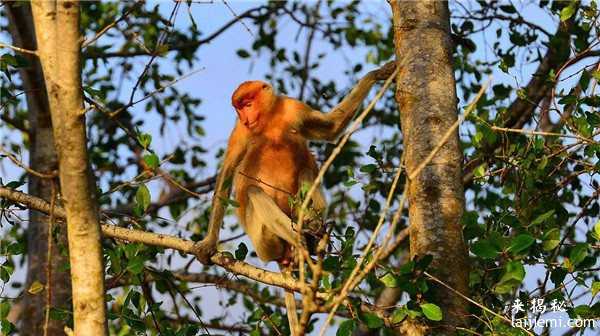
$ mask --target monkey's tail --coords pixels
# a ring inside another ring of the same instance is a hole
[[[287,314],[291,336],[296,336],[296,329],[298,325],[298,320],[296,302],[293,291],[286,290],[284,296],[285,305],[286,305]],[[288,266],[280,265],[282,270],[282,274],[291,278],[292,274],[289,264]]]

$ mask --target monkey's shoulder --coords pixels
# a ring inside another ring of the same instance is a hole
[[[312,110],[310,106],[303,102],[296,99],[290,97],[284,96],[280,101],[281,107],[280,109],[284,111],[283,115],[285,115],[288,120],[295,123],[299,121],[299,120],[305,112]]]

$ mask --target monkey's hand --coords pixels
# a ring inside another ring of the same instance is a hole
[[[203,240],[194,244],[192,252],[201,263],[205,265],[212,265],[211,257],[217,252],[217,240],[211,237],[205,237]]]
[[[396,61],[390,61],[378,69],[372,71],[373,74],[376,80],[385,80],[395,71],[396,67]]]

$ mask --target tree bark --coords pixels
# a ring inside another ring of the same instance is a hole
[[[107,335],[106,310],[104,296],[104,278],[101,243],[101,235],[95,184],[89,168],[81,78],[81,37],[79,28],[80,12],[79,3],[74,1],[54,1],[40,0],[32,2],[32,8],[38,47],[38,53],[42,65],[49,101],[52,122],[59,162],[59,174],[61,189],[61,200],[66,211],[66,216],[72,284],[75,335]]]
[[[452,45],[450,35],[448,3],[439,1],[392,1],[395,51],[401,70],[397,78],[396,100],[399,106],[407,170],[409,176],[441,141],[445,133],[457,121],[457,99],[453,72]],[[462,155],[459,144],[458,131],[443,146],[439,152],[409,184],[410,257],[434,256],[430,271],[455,289],[466,295],[468,290],[468,269],[467,252],[464,241],[460,221],[464,208],[464,195],[462,181]],[[408,335],[450,335],[455,333],[455,327],[467,323],[466,302],[442,287],[433,285],[431,291],[435,303],[442,308],[444,317],[441,323],[427,325],[423,320],[406,322],[401,330]]]
[[[34,294],[24,291],[22,302],[23,309],[19,317],[21,322],[18,330],[24,335],[42,335],[45,322],[45,309],[51,307],[68,310],[70,298],[70,278],[68,273],[59,269],[68,263],[68,257],[59,251],[67,248],[66,226],[61,220],[52,224],[54,235],[50,249],[48,244],[49,216],[33,209],[29,211],[29,220],[27,230],[27,276],[25,288],[29,288],[36,281],[44,284],[48,292]],[[23,89],[26,93],[28,111],[29,165],[33,170],[44,173],[58,170],[58,160],[55,147],[48,101],[41,66],[37,57],[27,54],[22,54],[29,62],[27,67],[19,69]],[[5,2],[5,9],[9,22],[9,29],[15,46],[36,51],[37,46],[30,4],[26,2],[18,3]],[[29,193],[50,202],[53,180],[44,179],[30,174],[28,178]],[[47,327],[46,335],[64,335],[64,321],[49,319]],[[49,248],[51,252],[48,258]]]

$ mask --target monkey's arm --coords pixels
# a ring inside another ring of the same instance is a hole
[[[391,61],[380,68],[372,71],[359,80],[357,84],[343,100],[328,113],[324,113],[307,108],[303,109],[299,120],[301,132],[309,139],[318,140],[333,141],[342,133],[354,116],[357,109],[363,101],[374,84],[379,80],[384,80],[393,73],[397,62]]]
[[[210,258],[216,251],[217,244],[221,225],[226,209],[226,201],[229,197],[231,192],[231,181],[235,170],[241,161],[246,150],[247,138],[245,129],[237,122],[235,127],[230,136],[224,160],[223,165],[217,178],[212,204],[211,216],[209,221],[208,232],[205,238],[194,246],[194,253],[199,260],[204,264],[210,264]]]

